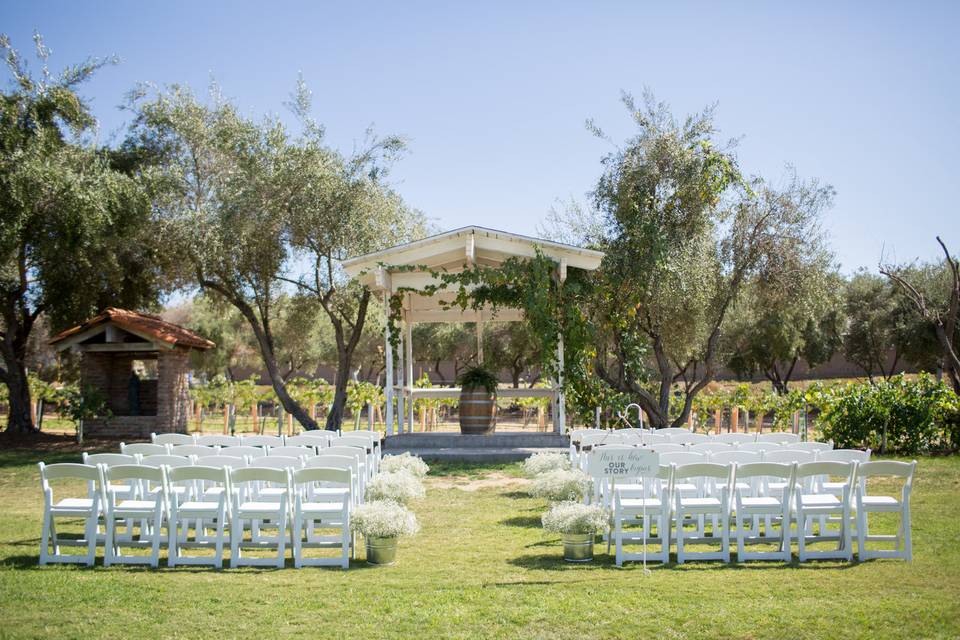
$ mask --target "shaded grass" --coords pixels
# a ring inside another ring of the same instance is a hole
[[[36,566],[42,501],[34,461],[77,460],[76,452],[0,451],[0,604],[0,637],[189,637],[258,635],[339,637],[578,638],[606,637],[813,638],[958,637],[960,609],[960,458],[922,459],[914,493],[914,563],[886,560],[850,564],[841,562],[720,564],[652,565],[649,576],[635,563],[618,570],[599,542],[596,561],[586,566],[563,563],[558,536],[541,531],[537,521],[545,505],[510,486],[469,491],[431,488],[426,499],[414,505],[424,529],[418,537],[402,541],[396,566],[370,569],[359,559],[345,572],[335,569],[241,570],[49,567]],[[431,475],[481,478],[492,470],[476,465],[434,465]],[[519,475],[519,465],[495,465],[497,474]]]

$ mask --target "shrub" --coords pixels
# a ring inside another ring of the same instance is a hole
[[[413,500],[423,498],[426,494],[421,480],[406,470],[400,470],[392,472],[381,473],[368,483],[365,494],[366,499],[372,501],[391,501],[401,504],[407,504]]]
[[[355,507],[351,515],[350,529],[366,537],[387,538],[415,535],[419,530],[419,524],[414,513],[402,505],[392,501],[378,501],[369,502]]]
[[[578,470],[562,470],[558,469],[541,474],[534,480],[531,492],[533,496],[546,499],[552,502],[575,501],[582,500],[592,486],[592,482],[589,476]]]
[[[425,477],[429,471],[429,467],[420,457],[412,455],[408,451],[398,455],[390,455],[383,458],[380,465],[381,472],[387,473],[404,470],[419,478]]]
[[[553,505],[542,517],[542,523],[545,530],[556,533],[565,534],[588,534],[606,529],[609,523],[609,512],[598,505],[586,505],[576,502],[560,502]]]
[[[901,375],[886,381],[856,384],[837,389],[824,399],[821,407],[820,424],[824,437],[832,439],[838,447],[869,447],[884,453],[911,455],[924,451],[956,451],[960,445],[960,399],[945,385],[926,375],[910,380]]]
[[[478,388],[483,388],[489,393],[495,393],[499,382],[496,374],[482,366],[476,366],[469,369],[460,376],[458,383],[463,389]]]
[[[523,466],[524,473],[529,477],[534,478],[549,471],[570,469],[571,465],[570,460],[567,454],[558,452],[536,452],[524,461]]]

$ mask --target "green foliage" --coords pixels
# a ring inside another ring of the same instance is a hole
[[[487,368],[479,365],[470,368],[459,377],[458,384],[465,390],[471,390],[481,388],[485,390],[489,393],[495,393],[499,383],[497,375]]]
[[[867,447],[884,452],[909,455],[930,451],[957,451],[960,447],[960,400],[949,387],[928,376],[920,376],[912,380],[900,375],[875,384],[859,383],[836,389],[834,393],[823,397],[820,424],[824,437],[834,440],[838,447]]]
[[[112,413],[104,396],[99,390],[92,386],[88,386],[82,389],[77,385],[68,385],[60,389],[56,395],[61,405],[61,412],[79,427],[80,421],[96,417],[112,418]]]

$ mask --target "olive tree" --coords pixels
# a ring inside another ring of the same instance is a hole
[[[751,278],[790,277],[778,256],[802,254],[809,238],[818,234],[818,215],[833,191],[829,187],[793,178],[784,188],[774,189],[759,179],[744,179],[732,152],[717,144],[711,109],[677,122],[665,105],[657,103],[648,95],[640,107],[628,95],[623,99],[639,132],[603,159],[603,172],[593,195],[605,234],[601,245],[607,252],[598,274],[592,311],[597,339],[596,373],[608,386],[638,402],[656,427],[685,423],[695,396],[713,379],[724,358],[722,338],[733,306]],[[678,409],[671,413],[671,395],[679,393]]]
[[[0,96],[0,359],[0,380],[8,389],[8,431],[33,431],[26,366],[30,339],[42,314],[55,331],[78,322],[107,306],[139,307],[156,303],[161,285],[157,265],[149,205],[143,185],[111,151],[95,148],[88,139],[96,124],[77,88],[113,59],[89,59],[54,75],[47,67],[49,52],[39,35],[34,36],[42,71],[35,77],[5,35],[0,37],[0,45],[12,83]]]

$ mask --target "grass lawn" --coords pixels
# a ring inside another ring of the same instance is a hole
[[[428,497],[414,507],[424,528],[419,536],[402,542],[396,566],[372,569],[358,559],[347,572],[336,569],[234,570],[101,567],[37,566],[42,501],[34,462],[79,461],[78,451],[70,445],[47,446],[44,450],[4,447],[0,458],[0,637],[237,637],[242,635],[340,637],[586,638],[655,636],[659,638],[960,638],[960,458],[921,459],[914,491],[914,563],[883,559],[859,564],[826,561],[786,565],[780,563],[653,565],[649,576],[636,563],[619,570],[599,543],[597,559],[590,566],[563,563],[558,538],[539,529],[539,518],[545,503],[525,496],[516,464],[485,468],[437,465],[428,482]]]

